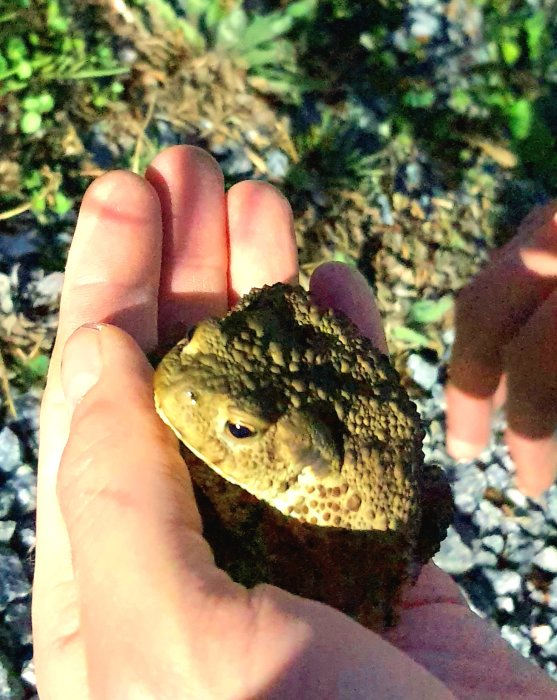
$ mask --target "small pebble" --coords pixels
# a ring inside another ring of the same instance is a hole
[[[39,279],[35,284],[35,293],[34,306],[52,306],[58,303],[60,298],[64,279],[64,272],[55,271]]]
[[[5,488],[0,488],[0,519],[3,519],[7,517],[12,509],[13,505],[15,502],[15,493]]]
[[[10,629],[13,638],[17,640],[20,645],[23,646],[32,644],[31,609],[30,601],[14,601],[8,605],[5,612],[4,621],[5,625]]]
[[[510,614],[514,613],[515,609],[515,602],[513,596],[501,596],[496,598],[496,605],[497,609],[503,612]]]
[[[469,514],[473,513],[479,505],[484,495],[487,483],[484,473],[479,469],[473,465],[458,465],[457,473],[457,477],[453,484],[453,493],[456,505],[461,512]]]
[[[415,382],[420,386],[428,392],[436,382],[438,377],[438,368],[437,366],[426,361],[422,356],[415,353],[409,355],[407,362],[407,368]]]
[[[470,570],[474,564],[472,552],[470,548],[464,543],[454,528],[450,525],[446,538],[441,544],[439,552],[434,556],[434,563],[448,573],[454,575],[462,574]]]
[[[6,487],[15,494],[18,510],[21,515],[33,512],[36,507],[36,485],[37,479],[35,471],[28,465],[24,464],[19,467],[11,476]]]
[[[518,531],[507,534],[503,556],[510,562],[518,565],[525,564],[531,564],[533,558],[539,549],[543,548],[543,543],[540,542],[538,549],[530,536],[529,538],[525,532]]]
[[[483,546],[496,554],[500,554],[503,550],[505,545],[505,540],[501,535],[497,534],[492,534],[484,537],[481,542]]]
[[[548,546],[541,550],[534,558],[533,563],[540,568],[550,573],[557,574],[557,547],[553,546]]]
[[[531,635],[533,641],[540,646],[543,646],[547,644],[553,635],[553,631],[550,625],[537,625],[539,626],[532,627],[530,631]]]
[[[10,541],[15,531],[16,526],[16,522],[11,520],[0,520],[0,544],[8,544]]]
[[[21,682],[12,664],[6,656],[0,651],[0,700],[22,700],[24,697],[24,690]]]
[[[485,475],[488,486],[495,488],[502,491],[507,488],[510,481],[510,477],[508,471],[502,466],[496,463],[490,465],[485,471]]]
[[[487,533],[499,530],[501,526],[503,518],[503,515],[500,509],[499,509],[490,502],[483,500],[479,505],[472,515],[472,519],[479,529],[481,534]]]
[[[11,292],[11,284],[9,276],[3,273],[0,273],[0,312],[7,315],[13,313],[14,307]]]
[[[269,176],[274,179],[281,180],[286,176],[290,163],[287,155],[282,151],[278,149],[272,149],[267,155],[265,161]]]
[[[502,637],[508,642],[525,657],[529,656],[531,649],[531,641],[529,638],[528,634],[515,627],[508,625],[503,625],[500,629]]]
[[[30,593],[30,586],[19,558],[12,550],[4,546],[0,546],[0,611],[4,610],[11,601],[24,597]]]
[[[0,432],[0,471],[6,473],[13,472],[21,463],[22,459],[20,442],[18,438],[12,430],[8,427],[4,427]]]
[[[491,583],[497,596],[504,596],[518,593],[522,587],[522,577],[518,572],[506,569],[501,570],[485,568],[484,573]]]

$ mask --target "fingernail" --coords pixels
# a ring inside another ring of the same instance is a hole
[[[62,356],[61,375],[63,391],[67,402],[72,413],[75,407],[97,382],[100,376],[102,368],[102,359],[99,335],[103,324],[85,324],[76,330],[67,341]]]

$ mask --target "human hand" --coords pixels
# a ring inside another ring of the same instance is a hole
[[[206,316],[224,313],[229,303],[255,285],[297,279],[296,251],[289,205],[274,189],[261,183],[240,183],[224,195],[222,176],[213,160],[198,149],[178,146],[158,155],[143,179],[124,172],[111,173],[94,182],[85,195],[67,265],[58,333],[41,414],[36,565],[33,608],[35,659],[40,699],[227,698],[426,698],[505,697],[557,697],[551,681],[515,653],[467,609],[449,578],[430,564],[405,600],[400,625],[381,636],[365,629],[334,609],[263,584],[247,591],[217,569],[204,539],[191,485],[175,439],[153,410],[152,372],[142,352],[172,344],[189,325]],[[333,264],[320,268],[312,280],[313,294],[343,310],[384,350],[379,317],[363,279],[347,267]]]
[[[554,434],[557,427],[557,356],[554,350],[557,340],[556,314],[557,310],[557,204],[553,202],[545,206],[535,208],[521,224],[517,234],[507,245],[495,253],[493,260],[458,294],[456,306],[456,335],[450,367],[450,382],[446,388],[447,411],[447,449],[454,458],[466,460],[477,457],[489,441],[493,412],[504,403],[508,425],[505,438],[516,467],[516,484],[526,494],[536,499],[553,483],[557,475],[557,452]]]

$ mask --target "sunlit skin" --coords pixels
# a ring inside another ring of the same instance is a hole
[[[557,202],[536,208],[522,223],[516,235],[506,246],[496,252],[492,260],[457,297],[456,337],[450,369],[451,381],[446,390],[447,408],[447,449],[454,458],[465,460],[477,457],[489,442],[493,411],[504,405],[508,421],[506,440],[516,467],[516,484],[526,494],[536,499],[553,483],[557,475],[557,450],[554,434],[557,424],[557,355],[554,350],[557,342]]]
[[[297,262],[291,212],[286,200],[269,185],[245,181],[224,194],[222,175],[214,161],[200,149],[176,145],[157,156],[144,178],[124,172],[109,173],[95,182],[85,194],[67,266],[58,333],[41,414],[36,565],[33,607],[34,649],[40,700],[224,698],[406,698],[557,698],[557,685],[503,642],[495,630],[470,612],[449,577],[429,564],[405,599],[399,626],[379,636],[334,610],[266,585],[246,591],[215,567],[209,547],[201,536],[201,524],[187,472],[174,437],[153,410],[152,371],[143,353],[172,344],[189,324],[204,316],[223,313],[230,302],[255,285],[297,279]],[[374,301],[361,275],[340,263],[320,267],[311,282],[317,298],[344,310],[384,351],[386,347]]]

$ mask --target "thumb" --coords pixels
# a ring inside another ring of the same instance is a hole
[[[119,517],[130,508],[144,518],[148,515],[157,519],[177,508],[186,520],[185,525],[199,532],[201,527],[188,475],[180,455],[176,440],[154,411],[152,377],[153,371],[135,340],[119,328],[105,324],[86,324],[75,331],[67,342],[63,352],[61,375],[64,394],[71,416],[70,434],[64,452],[58,476],[58,498],[70,536],[76,535],[83,524],[97,521],[92,512],[104,502],[102,509],[106,517],[107,501],[118,508]],[[164,491],[169,500],[158,502]]]

